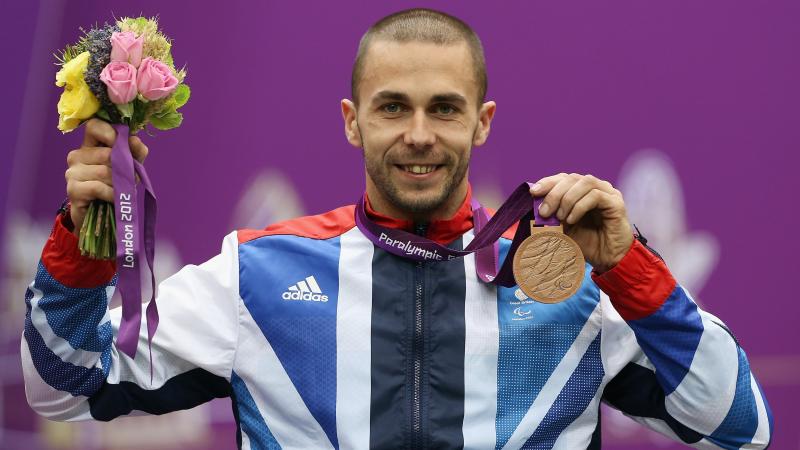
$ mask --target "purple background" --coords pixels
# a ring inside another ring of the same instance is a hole
[[[459,3],[431,2],[218,2],[204,6],[163,2],[83,1],[10,2],[3,5],[2,126],[0,130],[4,164],[0,164],[1,204],[5,219],[20,211],[47,224],[64,197],[65,153],[80,145],[82,130],[63,136],[56,128],[59,89],[54,86],[53,52],[77,38],[77,29],[115,16],[160,14],[162,26],[174,40],[173,55],[177,64],[186,63],[192,93],[181,129],[143,138],[152,149],[146,165],[159,197],[158,235],[174,242],[184,263],[200,263],[218,251],[222,237],[237,225],[230,220],[236,204],[258,172],[268,167],[283,173],[295,187],[307,212],[318,213],[356,200],[365,186],[361,154],[345,141],[338,101],[349,96],[350,71],[359,37],[377,18],[404,7],[424,5],[449,11],[472,25],[484,42],[489,76],[489,97],[499,105],[488,144],[474,151],[472,182],[498,186],[506,195],[520,182],[563,171],[589,173],[614,182],[627,159],[640,149],[657,148],[672,160],[684,193],[687,228],[710,232],[719,244],[719,260],[699,293],[705,307],[728,323],[747,352],[777,420],[773,448],[800,448],[796,409],[800,396],[800,358],[797,321],[800,310],[792,284],[797,272],[796,206],[800,89],[800,3],[793,1],[750,2],[704,1],[643,2],[617,1]],[[3,399],[4,447],[43,426],[25,406],[21,385],[5,383]],[[9,380],[18,370],[18,342],[8,344],[1,374]],[[216,418],[214,441],[235,448],[232,426]],[[641,437],[615,438],[612,432],[604,448],[647,448]],[[21,291],[16,298],[0,298],[0,314],[24,299]],[[23,317],[12,322],[22,330]],[[0,233],[9,227],[0,219]]]

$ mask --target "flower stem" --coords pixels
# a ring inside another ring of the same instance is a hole
[[[106,260],[115,258],[116,253],[115,244],[116,232],[113,204],[99,200],[94,200],[90,204],[79,234],[79,247],[81,254],[94,259],[102,259]]]

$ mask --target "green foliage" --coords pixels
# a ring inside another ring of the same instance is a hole
[[[190,96],[191,92],[189,86],[185,84],[182,84],[178,86],[173,94],[173,99],[175,102],[175,109],[179,108],[186,104]]]
[[[80,42],[73,45],[67,45],[64,49],[59,51],[58,53],[54,53],[54,56],[58,62],[59,65],[63,65],[73,59],[78,55],[85,51],[85,44]]]
[[[166,130],[178,127],[182,122],[183,117],[181,113],[174,111],[167,111],[167,112],[159,114],[154,115],[150,117],[150,123],[156,128],[160,130]]]
[[[127,103],[125,104],[120,104],[116,105],[117,108],[121,115],[124,119],[129,119],[133,117],[134,111],[134,105],[131,103]]]
[[[131,22],[132,26],[139,30],[145,30],[150,24],[148,20],[144,17],[139,17],[131,20],[133,21]],[[153,18],[153,22],[154,28],[157,28],[157,18]]]
[[[185,105],[190,96],[190,91],[189,86],[181,83],[170,96],[164,99],[149,103],[147,106],[148,111],[145,114],[145,120],[148,120],[156,128],[160,130],[165,130],[174,128],[180,125],[183,118],[182,114],[175,110]]]
[[[63,49],[53,54],[58,62],[57,64],[62,65],[73,59],[80,54],[87,50],[88,38],[88,32],[81,27],[79,29],[81,33],[77,43],[73,44],[69,44]]]
[[[108,113],[105,109],[101,108],[96,112],[96,116],[108,122],[112,121],[111,120],[110,117]]]

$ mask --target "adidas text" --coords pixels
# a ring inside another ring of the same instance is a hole
[[[309,301],[328,302],[328,296],[326,295],[309,292],[301,292],[297,291],[287,292],[289,291],[282,293],[282,298],[285,300],[302,300]]]

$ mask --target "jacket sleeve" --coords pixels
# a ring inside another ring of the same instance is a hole
[[[108,302],[114,292],[116,281],[115,262],[94,260],[80,255],[68,215],[59,215],[43,251],[35,278],[26,291],[27,312],[21,344],[22,363],[28,402],[37,413],[52,420],[107,420],[132,413],[160,414],[192,407],[215,398],[228,396],[238,330],[238,261],[236,232],[225,237],[221,254],[198,266],[188,265],[159,285],[158,296],[160,323],[152,342],[152,383],[144,310],[136,357],[132,359],[115,348],[114,341],[121,320],[121,308],[108,311]]]
[[[602,274],[592,273],[593,279],[607,295],[621,325],[632,330],[637,348],[632,357],[606,386],[603,396],[604,401],[635,420],[663,434],[699,448],[763,448],[768,445],[772,431],[772,416],[762,391],[751,371],[745,352],[722,321],[699,308],[687,291],[676,282],[663,261],[640,242],[635,239],[630,250],[617,266]]]

